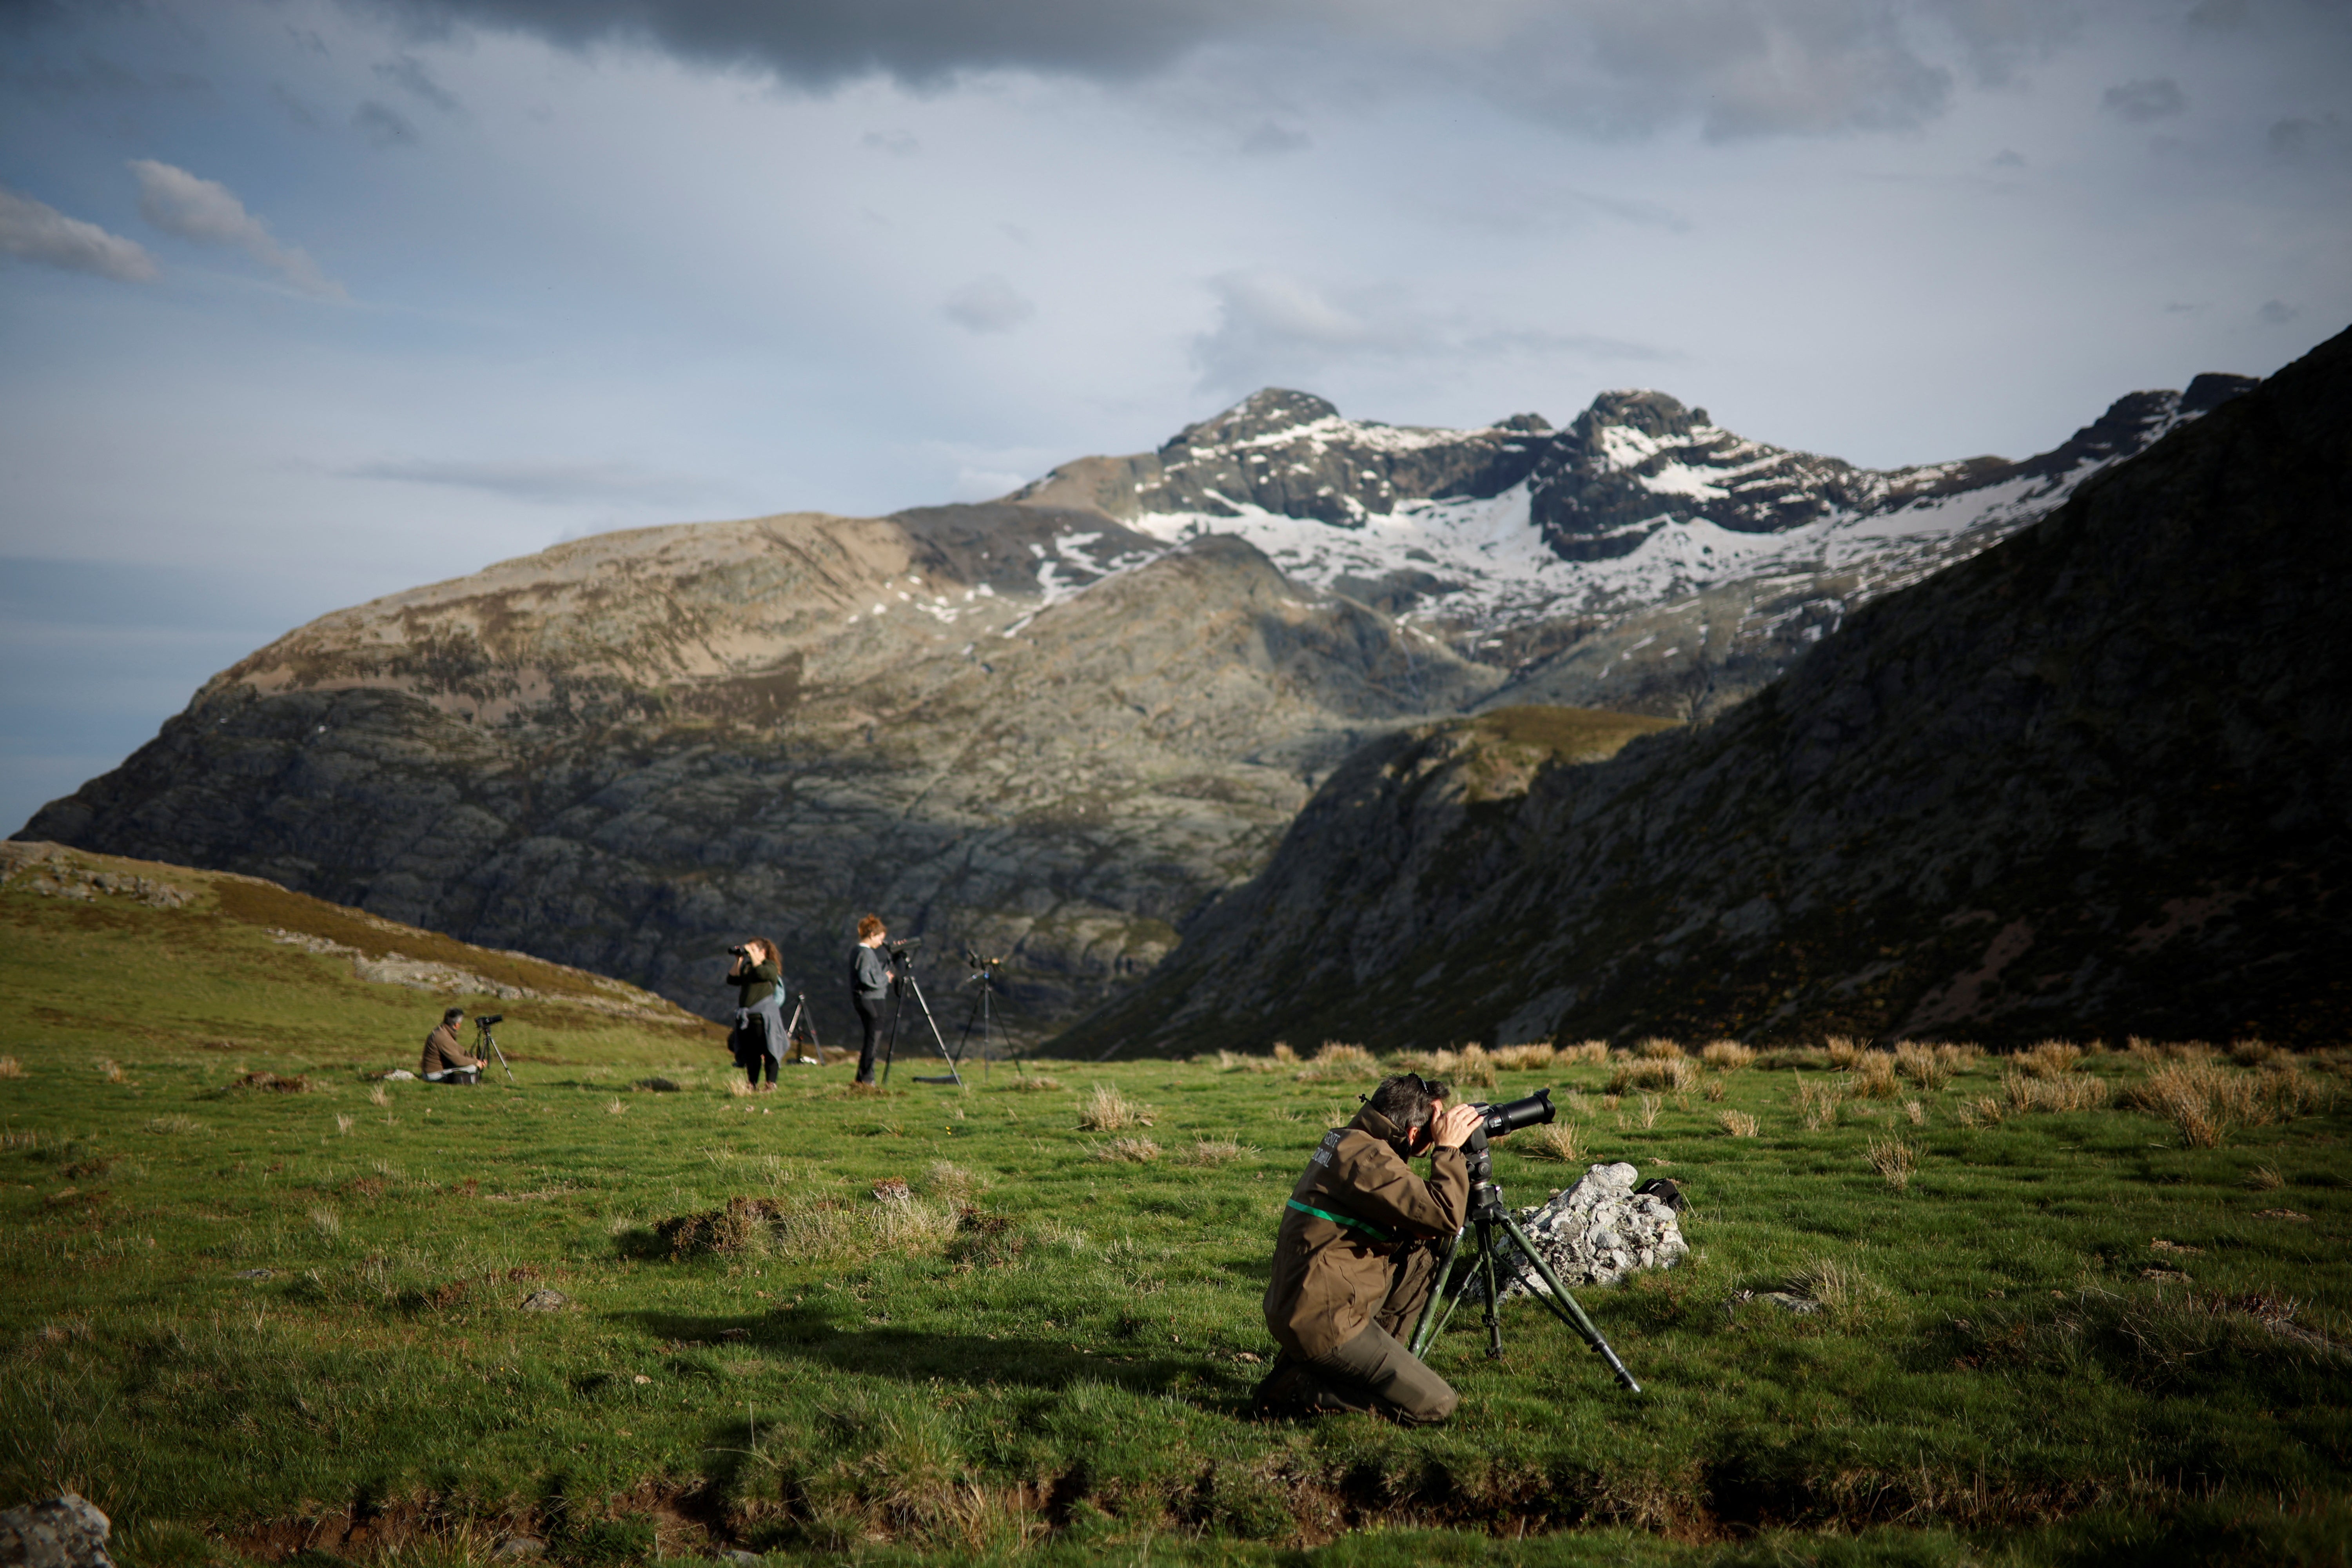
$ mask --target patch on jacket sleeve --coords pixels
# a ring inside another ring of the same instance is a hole
[[[1323,1142],[1310,1157],[1311,1163],[1328,1168],[1338,1143],[1343,1136],[1344,1129],[1335,1129],[1328,1132]]]

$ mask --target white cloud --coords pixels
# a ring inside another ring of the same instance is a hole
[[[303,249],[282,246],[227,187],[172,165],[142,158],[129,163],[139,183],[141,214],[155,227],[197,243],[236,248],[299,290],[322,299],[348,299],[342,286],[327,278]]]
[[[942,305],[943,313],[958,325],[976,333],[1009,331],[1034,317],[1036,308],[1001,276],[992,274],[975,280],[954,291]]]
[[[152,256],[138,244],[91,223],[68,216],[40,202],[0,186],[0,252],[67,270],[85,272],[122,281],[146,282],[159,276]]]

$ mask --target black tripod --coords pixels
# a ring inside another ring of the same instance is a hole
[[[974,1029],[978,1029],[984,1074],[990,1070],[992,1061],[992,1047],[1002,1033],[992,1000],[1000,983],[996,974],[1006,961],[1003,957],[985,957],[968,948],[965,961],[971,973],[966,982],[979,987],[972,1009],[961,1032],[955,1058],[959,1062],[968,1047]],[[1009,1053],[1010,1037],[1003,1037]]]
[[[1501,1190],[1493,1179],[1489,1142],[1483,1128],[1464,1143],[1472,1182],[1466,1223],[1441,1251],[1435,1279],[1410,1345],[1411,1352],[1419,1357],[1448,1319],[1475,1277],[1482,1289],[1490,1360],[1503,1355],[1499,1309],[1503,1281],[1522,1279],[1530,1267],[1550,1293],[1529,1290],[1591,1345],[1629,1392],[1640,1394],[1639,1385],[1504,1205]],[[1465,1254],[1463,1237],[1475,1235]]]
[[[510,1085],[514,1083],[514,1075],[491,1031],[491,1026],[503,1020],[503,1014],[476,1018],[478,1033],[477,1056],[483,1055],[485,1047],[488,1054],[495,1055]]]
[[[814,1016],[807,1011],[804,994],[797,994],[793,1013],[783,1030],[783,1043],[787,1048],[792,1048],[799,1034],[804,1026],[810,1044],[816,1049],[816,1060],[822,1061],[824,1049],[814,1022]]]
[[[913,972],[913,951],[919,943],[919,939],[890,946],[889,958],[897,977],[891,984],[895,1000],[882,1080],[887,1084],[907,998],[911,997],[921,1014],[941,1058],[950,1068],[948,1076],[917,1077],[914,1081],[963,1085],[954,1058],[950,1055]]]

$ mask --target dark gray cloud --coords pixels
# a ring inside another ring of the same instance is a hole
[[[354,0],[396,17],[420,37],[472,27],[525,32],[569,47],[646,47],[705,65],[758,70],[811,88],[877,74],[924,88],[977,71],[1016,69],[1118,81],[1147,76],[1211,50],[1254,47],[1289,52],[1304,62],[1340,58],[1467,86],[1530,116],[1582,130],[1625,134],[1696,119],[1712,138],[1917,127],[1943,112],[1960,77],[1997,83],[2075,33],[2074,7],[2065,0],[1461,0],[1439,8],[1416,0]]]
[[[0,187],[0,253],[66,270],[82,272],[122,281],[146,282],[159,276],[155,261],[143,247],[97,225],[71,217],[31,197]]]
[[[2264,303],[2257,312],[2258,317],[2264,324],[2275,326],[2287,324],[2296,319],[2301,312],[2295,308],[2274,299]]]
[[[2132,81],[2105,89],[2102,99],[2102,108],[2129,121],[2142,123],[2181,115],[2189,107],[2186,94],[2178,82],[2168,78]]]
[[[415,126],[397,111],[377,100],[370,100],[362,102],[353,113],[352,124],[372,144],[381,149],[415,143],[419,139]]]

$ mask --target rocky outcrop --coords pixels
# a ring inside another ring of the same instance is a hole
[[[1690,1253],[1675,1209],[1666,1198],[1635,1191],[1639,1173],[1630,1163],[1593,1163],[1575,1184],[1543,1205],[1521,1210],[1514,1215],[1558,1280],[1567,1288],[1615,1285],[1639,1271],[1672,1268]],[[1524,1269],[1502,1282],[1502,1299],[1531,1293],[1550,1295],[1549,1289],[1532,1269]],[[1473,1298],[1483,1300],[1483,1288]]]
[[[1072,1031],[1071,1049],[1189,1051],[1285,1037],[1434,1046],[1511,1027],[1536,1036],[1915,1034],[2009,1042],[2051,1033],[2335,1039],[2348,999],[2339,968],[2352,876],[2352,625],[2339,612],[2352,576],[2352,333],[2091,480],[2054,516],[1987,552],[1853,613],[1786,677],[1711,724],[1638,738],[1610,762],[1544,767],[1519,795],[1479,801],[1467,786],[1487,746],[1457,723],[1387,735],[1348,760],[1301,814],[1266,872],[1193,921],[1175,958],[1134,994]]]
[[[115,1568],[109,1549],[111,1524],[106,1514],[75,1493],[68,1492],[49,1500],[0,1511],[0,1568]]]

